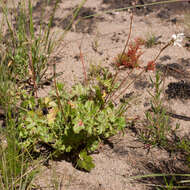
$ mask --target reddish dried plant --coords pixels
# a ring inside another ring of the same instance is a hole
[[[115,63],[118,67],[122,66],[133,69],[135,68],[139,68],[140,66],[140,60],[139,62],[140,56],[144,53],[141,51],[141,47],[144,43],[143,39],[137,38],[133,43],[129,44],[129,47],[127,52],[122,54],[119,54],[117,58],[116,59],[116,63]]]
[[[149,61],[146,67],[145,68],[146,73],[148,71],[154,71],[155,69],[155,61]]]

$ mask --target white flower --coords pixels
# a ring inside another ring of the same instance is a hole
[[[184,37],[184,33],[181,33],[177,34],[173,34],[172,36],[172,40],[175,47],[176,45],[180,47],[182,47],[181,42],[182,42]]]

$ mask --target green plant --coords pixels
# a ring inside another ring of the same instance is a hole
[[[9,69],[9,75],[12,79],[16,79],[18,83],[27,82],[34,87],[35,90],[42,81],[48,68],[48,64],[51,53],[54,46],[54,42],[52,39],[53,35],[50,35],[50,31],[55,12],[58,4],[59,0],[56,0],[51,16],[49,19],[49,23],[44,27],[41,21],[38,29],[33,18],[33,9],[31,0],[26,3],[25,1],[21,1],[15,8],[16,12],[11,12],[4,1],[0,1],[3,13],[3,21],[5,21],[4,26],[6,23],[7,32],[2,34],[0,43],[4,45],[4,49],[0,53],[0,57],[4,59],[0,62]],[[43,18],[43,12],[42,15]]]
[[[101,52],[99,52],[99,48],[100,44],[99,39],[100,33],[97,31],[95,38],[93,40],[92,45],[92,49],[96,52],[101,54]]]
[[[0,74],[1,72],[0,79],[0,109],[1,109],[6,112],[7,109],[9,105],[14,105],[15,103],[15,99],[16,89],[14,85],[14,81],[11,81],[9,77],[9,73],[8,69],[4,65],[0,65]]]
[[[110,71],[109,68],[101,66],[99,63],[99,65],[95,65],[91,64],[89,70],[88,79],[90,83],[90,84],[94,85],[98,85],[103,93],[104,93],[104,97],[105,96],[109,94],[114,91],[118,87],[119,83],[118,82],[114,83],[114,87],[112,84],[113,79],[113,75]]]
[[[181,152],[184,154],[186,161],[187,164],[190,169],[190,140],[185,138],[181,138],[183,139],[180,139],[180,141],[176,143],[176,146],[179,150]]]
[[[167,141],[167,137],[170,133],[171,131],[171,127],[169,122],[169,118],[163,105],[163,101],[161,97],[162,90],[161,88],[162,80],[158,71],[157,70],[155,80],[154,82],[151,78],[152,85],[154,86],[155,90],[155,94],[149,93],[150,94],[152,98],[151,103],[151,110],[145,113],[147,122],[146,127],[147,128],[146,132],[142,136],[146,143],[155,145],[159,145],[163,146],[166,145]]]
[[[190,28],[190,13],[186,13],[185,16],[185,21],[184,19],[185,22],[185,26],[186,24],[187,28]]]
[[[36,145],[42,144],[52,148],[55,156],[58,156],[63,153],[68,152],[72,154],[74,160],[76,160],[75,164],[79,167],[89,171],[94,167],[92,159],[89,154],[96,150],[102,138],[107,138],[125,128],[125,120],[122,114],[123,107],[115,108],[112,102],[104,107],[104,97],[101,88],[97,85],[83,87],[80,83],[72,88],[71,92],[66,92],[62,84],[56,84],[56,90],[51,96],[40,99],[35,99],[33,96],[27,97],[20,107],[25,108],[20,112],[18,124],[19,137],[20,139],[19,145],[34,151],[39,151]],[[46,113],[42,112],[46,109]]]
[[[16,122],[16,105],[18,102],[17,92],[19,91],[15,88],[14,81],[10,81],[10,74],[8,69],[4,64],[0,64],[0,104],[1,118],[5,124],[0,126],[0,189],[5,190],[20,190],[31,189],[31,183],[34,178],[37,171],[31,168],[32,164],[30,164],[26,153],[22,152],[22,149],[18,147],[17,142],[16,144],[18,135],[15,130]]]
[[[157,185],[151,184],[148,186],[156,187],[157,190],[165,190],[182,189],[189,189],[190,187],[189,183],[190,181],[189,179],[190,175],[190,174],[149,174],[145,175],[132,177],[129,178],[132,180],[139,179],[148,178],[163,177],[164,183],[163,185]]]
[[[48,188],[53,188],[55,190],[62,190],[63,189],[62,185],[63,187],[63,177],[60,177],[56,171],[55,168],[52,168],[51,181],[50,185],[52,186]]]
[[[145,46],[148,48],[150,48],[157,44],[157,39],[155,35],[153,34],[149,34],[147,37],[146,41],[145,42]]]
[[[26,153],[22,152],[22,149],[18,147],[17,143],[17,135],[15,130],[15,126],[16,124],[15,119],[12,119],[11,117],[7,117],[6,124],[6,129],[1,129],[0,132],[0,137],[1,141],[0,148],[0,189],[3,190],[21,190],[32,189],[32,182],[35,177],[37,173],[37,169],[36,168],[34,169],[32,165],[29,161],[28,158],[29,158]],[[8,112],[10,116],[10,109]]]

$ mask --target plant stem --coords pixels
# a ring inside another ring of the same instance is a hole
[[[131,35],[132,31],[133,17],[133,13],[132,11],[130,18],[130,26],[128,38],[126,42],[120,58],[119,58],[120,60],[118,61],[121,61],[124,54],[129,43],[129,42]],[[117,67],[116,66],[117,70],[112,81],[111,85],[112,89],[114,85],[117,77],[119,73],[119,68]],[[105,100],[105,102],[107,102],[109,98],[110,99],[114,95],[118,89],[116,89],[116,91],[112,92],[109,94],[108,95]]]
[[[61,112],[64,118],[65,122],[67,121],[66,118],[65,113],[64,115],[63,109],[60,98],[59,92],[57,87],[56,76],[56,65],[54,62],[53,67],[53,74],[54,82],[55,90],[57,98],[59,110],[61,110]]]
[[[82,66],[83,67],[84,81],[85,82],[85,86],[87,84],[87,74],[86,74],[86,68],[85,69],[84,58],[83,58],[82,50],[81,50],[81,43],[79,47],[79,51],[80,51],[80,60],[81,60]],[[82,43],[82,42],[81,42]]]
[[[124,89],[121,93],[118,93],[120,94],[115,97],[115,100],[121,95],[124,93],[125,93],[126,90],[135,82],[138,78],[139,77],[141,76],[143,72],[145,72],[144,68],[135,78],[135,79],[130,82]]]
[[[159,52],[157,56],[155,58],[153,62],[155,63],[156,61],[163,51],[173,43],[172,39],[171,41],[166,44]]]
[[[132,11],[130,18],[130,28],[128,38],[125,45],[121,55],[120,60],[122,60],[123,56],[125,53],[127,46],[128,46],[131,35],[132,29],[133,17],[133,13]]]
[[[119,93],[119,95],[115,97],[115,101],[121,94],[125,93],[126,90],[136,81],[138,77],[142,75],[143,72],[145,72],[146,68],[147,67],[143,68],[143,70],[138,74],[136,78],[129,83],[121,93]],[[153,62],[155,63],[156,61],[163,51],[173,43],[172,39],[171,41],[166,44],[159,52],[157,56],[155,58]]]
[[[37,96],[37,90],[36,79],[36,75],[34,67],[34,65],[32,57],[32,51],[30,46],[29,56],[28,54],[29,58],[29,66],[32,73],[32,77],[34,92],[36,98]]]
[[[128,74],[127,77],[124,78],[117,89],[110,95],[109,99],[111,99],[115,94],[121,87],[129,76],[133,71],[132,69]]]

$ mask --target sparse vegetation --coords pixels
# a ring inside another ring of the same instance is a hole
[[[53,12],[48,24],[44,28],[42,25],[38,26],[35,25],[33,17],[33,12],[32,1],[28,1],[28,3],[21,1],[17,7],[18,11],[16,12],[10,12],[6,4],[1,1],[1,4],[5,20],[3,24],[6,24],[7,28],[7,33],[2,32],[1,40],[1,44],[4,44],[4,48],[1,51],[1,57],[3,58],[1,61],[1,65],[6,65],[8,70],[10,71],[9,74],[10,79],[16,79],[18,83],[23,84],[28,82],[36,91],[39,84],[41,84],[43,80],[47,70],[50,56],[54,43],[52,40],[53,37],[50,33],[53,18],[55,13]],[[55,3],[54,11],[55,11],[58,3],[58,0]],[[13,19],[10,19],[11,14]],[[36,27],[39,27],[38,31]]]
[[[145,45],[147,48],[151,48],[155,45],[159,43],[158,42],[159,37],[157,37],[153,34],[148,34],[147,39],[145,41]]]
[[[1,17],[0,38],[0,155],[0,189],[5,190],[32,190],[40,188],[34,182],[42,164],[47,161],[65,159],[70,161],[75,168],[90,172],[95,166],[92,154],[99,151],[102,144],[112,136],[120,133],[124,134],[128,123],[135,126],[135,121],[127,118],[127,109],[131,106],[129,97],[122,101],[120,96],[125,96],[127,90],[144,74],[150,71],[155,72],[155,78],[150,78],[154,91],[148,93],[151,97],[150,108],[145,114],[146,123],[141,131],[137,133],[138,139],[150,148],[155,147],[162,148],[171,153],[182,155],[185,164],[190,167],[190,142],[189,138],[182,138],[178,137],[176,132],[180,125],[172,126],[170,120],[170,116],[164,104],[162,96],[165,89],[162,87],[163,79],[161,75],[156,69],[157,61],[163,51],[168,48],[174,45],[181,46],[181,42],[184,36],[183,33],[173,35],[171,40],[168,40],[160,49],[155,57],[144,66],[141,60],[143,53],[141,49],[144,44],[147,48],[151,48],[158,42],[156,36],[152,35],[145,41],[141,38],[137,38],[130,43],[131,38],[133,18],[133,11],[131,14],[131,19],[128,37],[122,51],[116,55],[113,68],[106,67],[94,64],[89,68],[85,65],[85,61],[81,47],[79,48],[80,52],[80,59],[83,71],[83,80],[66,89],[64,82],[57,81],[56,65],[53,61],[53,51],[57,44],[57,39],[55,33],[51,30],[56,16],[56,12],[59,7],[60,0],[50,1],[44,1],[45,5],[49,5],[53,6],[52,11],[46,23],[43,21],[46,9],[42,9],[39,23],[34,16],[34,9],[32,0],[27,1],[21,0],[18,4],[13,2],[13,9],[9,7],[7,2],[0,0],[2,13]],[[162,176],[164,180],[164,184],[158,185],[158,189],[166,189],[189,188],[189,174],[150,174],[152,175],[139,176],[135,178]],[[83,0],[73,12],[73,16],[67,26],[62,36],[70,29],[75,19],[78,19],[78,15],[86,0]],[[53,175],[51,182],[54,189],[62,189],[62,179]],[[51,84],[51,92],[40,98],[39,92],[47,81]],[[99,52],[100,46],[99,33],[96,39],[91,44],[95,52]],[[53,69],[52,76],[47,76],[47,71]],[[122,70],[128,70],[127,75],[122,75]],[[86,16],[86,18],[91,18],[85,15],[80,20],[80,24]],[[138,73],[132,78],[131,76],[135,70]],[[173,177],[168,178],[169,175]]]
[[[163,147],[166,143],[168,134],[171,133],[171,127],[169,121],[169,117],[166,113],[166,111],[163,105],[162,95],[162,91],[161,87],[162,83],[162,78],[161,80],[159,72],[156,72],[156,75],[155,80],[154,82],[151,78],[151,81],[155,89],[155,90],[154,94],[153,94],[149,92],[152,98],[151,103],[151,107],[149,111],[147,113],[146,111],[147,126],[147,130],[143,136],[143,140],[144,139],[146,144],[152,144],[153,146],[157,145],[158,146],[163,145]]]

